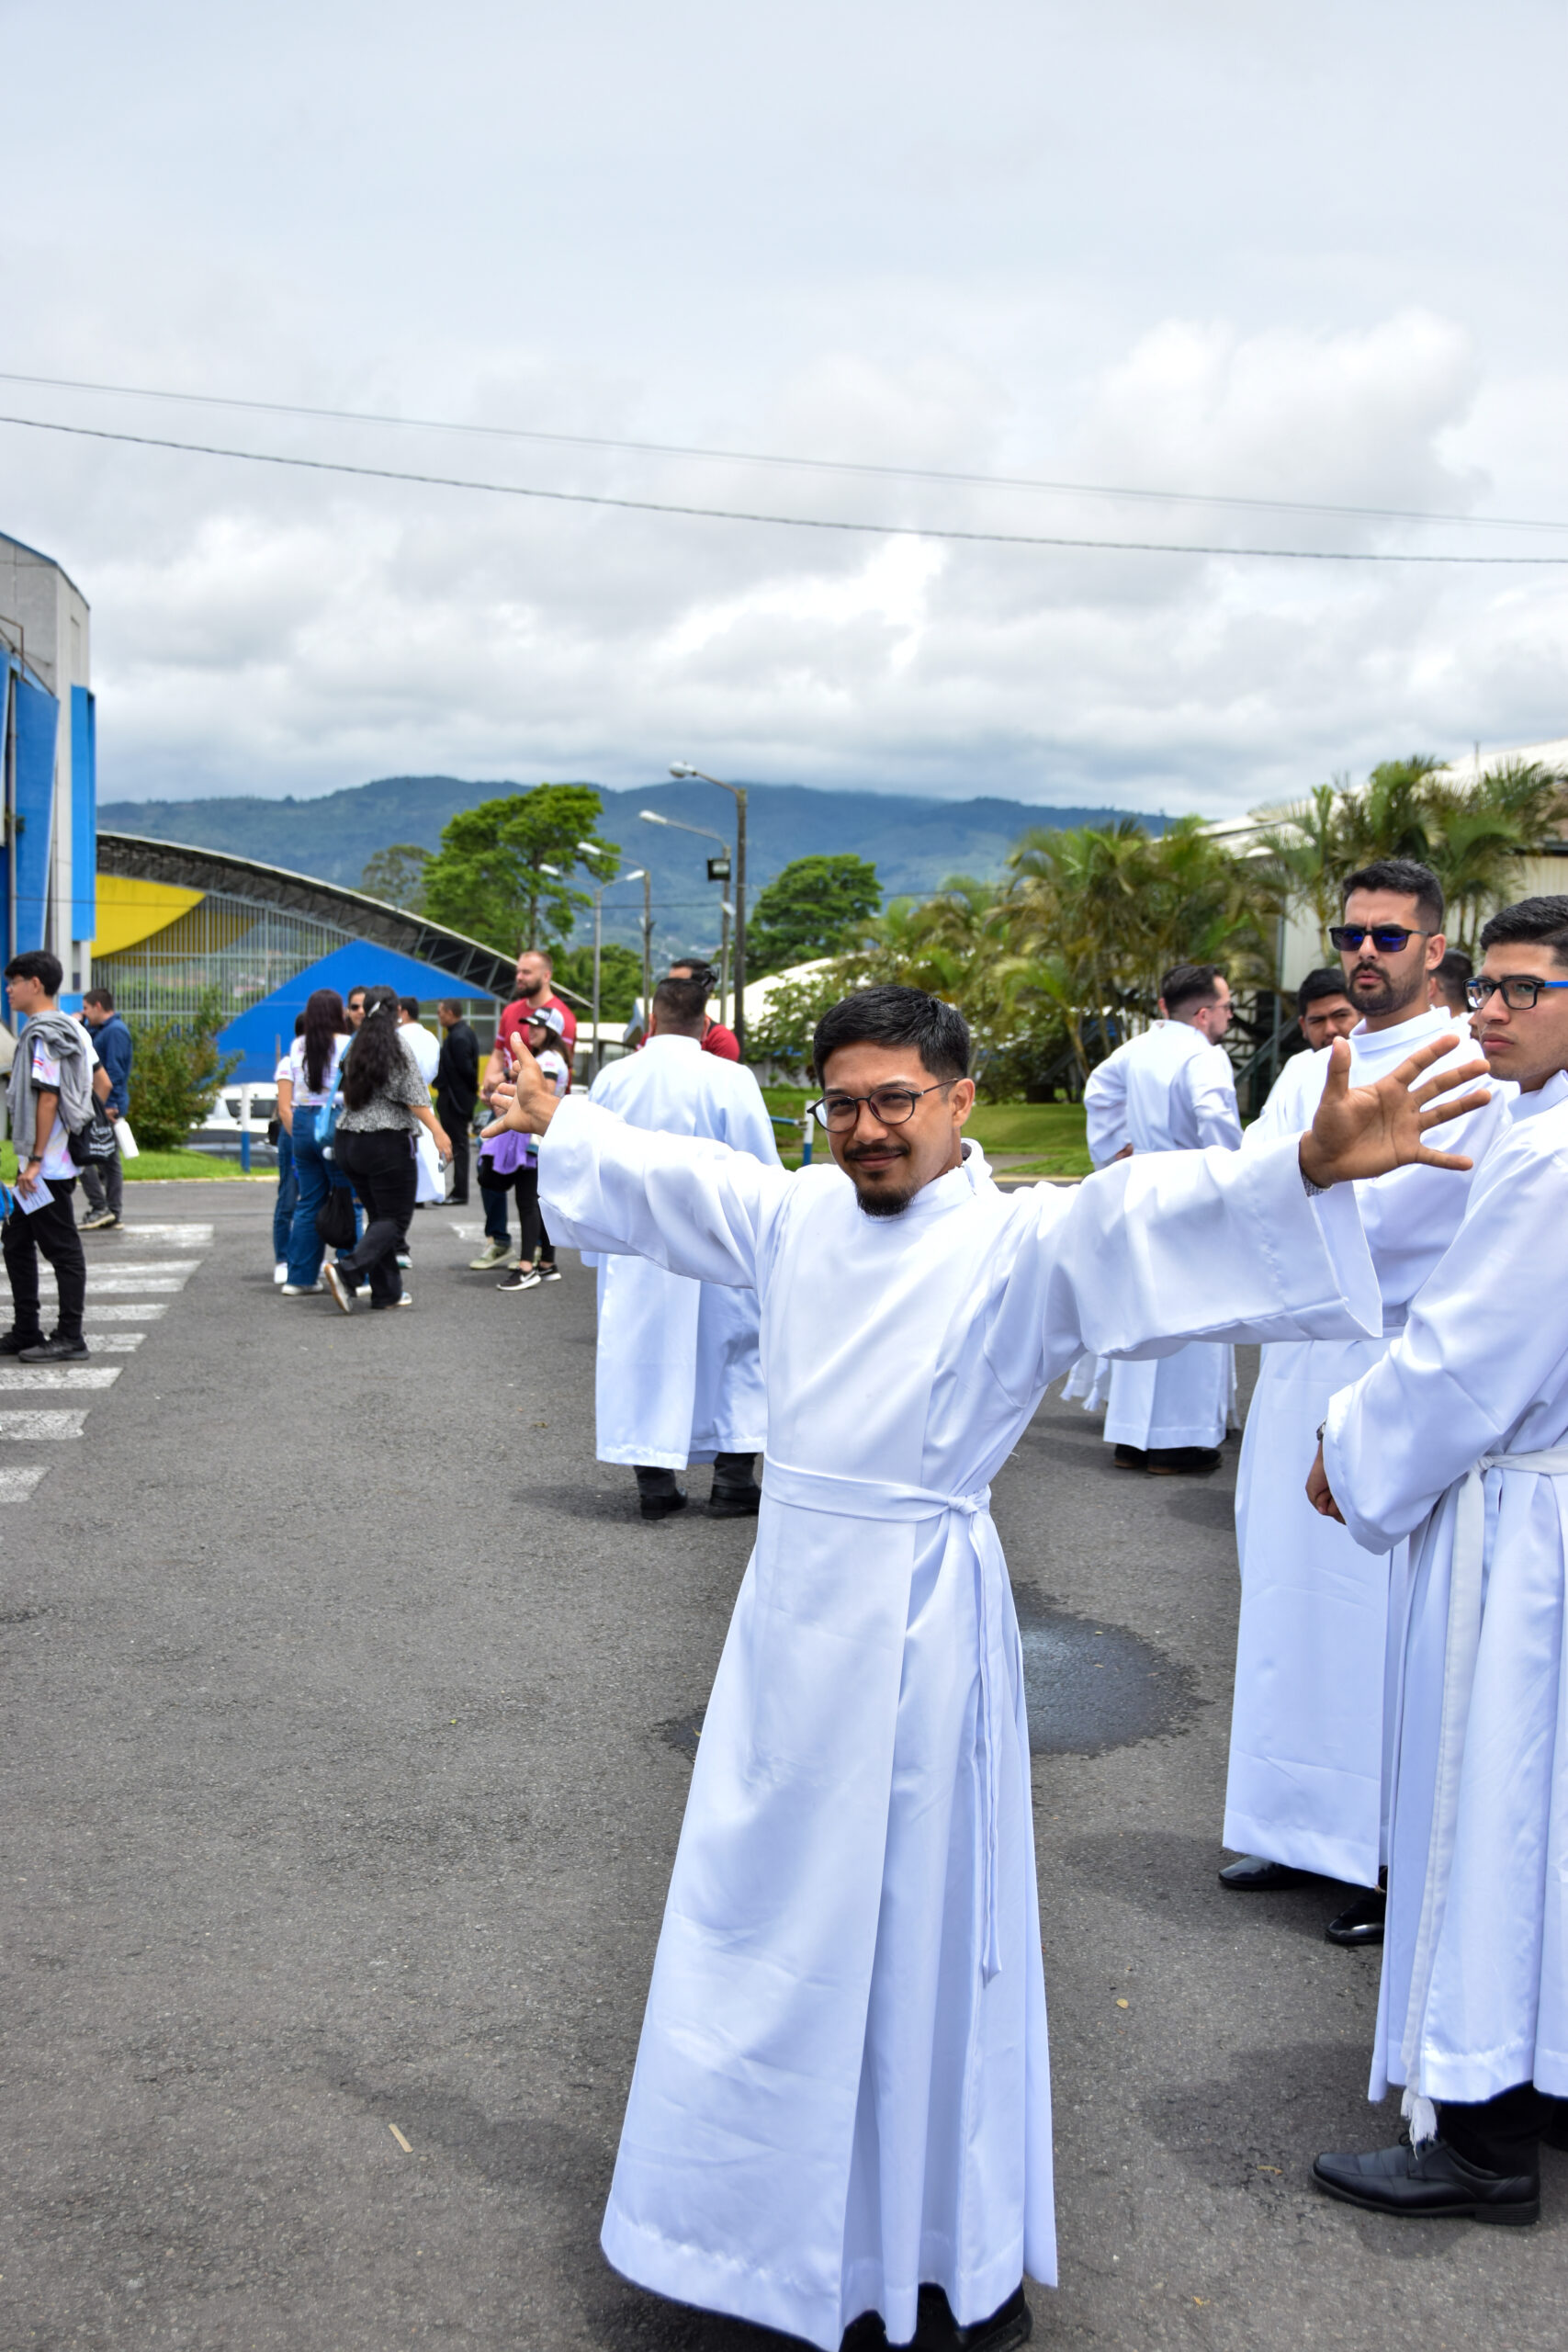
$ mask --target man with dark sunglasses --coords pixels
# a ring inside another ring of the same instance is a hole
[[[1301,1491],[1299,1464],[1309,1457],[1330,1397],[1375,1363],[1404,1320],[1407,1306],[1458,1230],[1470,1181],[1412,1167],[1362,1194],[1363,1221],[1382,1298],[1383,1337],[1267,1345],[1246,1429],[1237,1481],[1236,1526],[1243,1579],[1223,1844],[1241,1857],[1219,1871],[1228,1891],[1251,1894],[1287,1889],[1315,1874],[1362,1891],[1327,1922],[1328,1939],[1349,1948],[1382,1941],[1388,1764],[1406,1546],[1392,1545],[1381,1576],[1372,1575],[1341,1529],[1314,1514]],[[1344,922],[1330,933],[1339,946],[1345,994],[1362,1016],[1348,1038],[1356,1078],[1369,1083],[1438,1038],[1457,1036],[1450,1063],[1473,1058],[1467,1026],[1427,1006],[1428,978],[1444,957],[1444,900],[1437,876],[1415,861],[1387,859],[1350,874],[1344,888]],[[1310,1125],[1330,1057],[1321,1050],[1291,1060],[1243,1146],[1252,1151]],[[1498,1101],[1468,1120],[1459,1148],[1477,1159],[1504,1115]]]
[[[1540,2210],[1540,2138],[1568,2147],[1568,1336],[1559,1306],[1568,1284],[1568,895],[1530,898],[1496,914],[1482,931],[1483,969],[1469,989],[1476,1039],[1506,1099],[1505,1126],[1470,1183],[1465,1219],[1382,1362],[1332,1398],[1307,1491],[1315,1509],[1348,1528],[1365,1569],[1406,1541],[1412,1553],[1389,1829],[1389,1913],[1370,2097],[1403,2086],[1408,2137],[1374,2154],[1320,2155],[1314,2178],[1326,2194],[1389,2217],[1531,2223]]]

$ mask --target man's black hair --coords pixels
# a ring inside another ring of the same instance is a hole
[[[36,980],[51,999],[59,995],[63,977],[63,967],[59,958],[47,950],[41,948],[19,953],[11,959],[5,968],[5,978],[19,978]]]
[[[399,999],[400,1008],[408,1017],[411,1022],[417,1022],[420,1014],[420,1001],[411,996],[403,996]]]
[[[1427,978],[1437,981],[1447,1001],[1457,996],[1462,1004],[1465,986],[1474,974],[1472,959],[1461,948],[1448,948]]]
[[[1295,993],[1298,1020],[1314,1002],[1333,998],[1347,998],[1347,984],[1344,973],[1339,967],[1318,967],[1309,973],[1299,985]]]
[[[1445,913],[1445,897],[1438,876],[1428,866],[1411,859],[1394,857],[1376,860],[1348,875],[1341,887],[1342,910],[1353,891],[1385,892],[1412,897],[1416,900],[1421,924],[1430,932],[1441,931]]]
[[[1216,964],[1198,964],[1183,963],[1171,967],[1160,980],[1158,994],[1164,1001],[1167,1016],[1178,1017],[1183,1009],[1195,1003],[1213,1003],[1217,998],[1217,980],[1224,976],[1224,967]]]
[[[684,1033],[700,1037],[704,1030],[708,990],[705,979],[695,977],[686,979],[665,978],[657,985],[652,1001],[653,1010],[663,1026],[677,1034]]]
[[[891,983],[857,990],[832,1006],[818,1023],[813,1039],[813,1062],[818,1083],[825,1083],[826,1064],[834,1053],[857,1043],[913,1049],[933,1080],[947,1081],[967,1076],[971,1042],[966,1023],[956,1008],[922,990]]]
[[[1558,962],[1568,967],[1568,895],[1553,894],[1531,897],[1502,910],[1491,917],[1479,935],[1483,954],[1495,945],[1539,942],[1551,950]]]
[[[113,992],[106,987],[96,985],[85,992],[84,1004],[92,1004],[105,1011],[113,1013],[115,1007]]]
[[[448,998],[438,1001],[438,1012],[450,1013],[459,1018],[462,1017],[463,1007],[461,1001]]]
[[[677,956],[672,960],[669,970],[672,973],[682,967],[688,969],[692,984],[701,981],[705,990],[704,1004],[715,990],[718,976],[716,968],[705,956]]]

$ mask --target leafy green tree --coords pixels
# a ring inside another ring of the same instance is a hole
[[[790,863],[759,894],[747,916],[747,979],[840,953],[852,944],[881,906],[883,895],[874,865],[852,854],[812,855]]]
[[[526,792],[485,802],[455,816],[442,831],[441,845],[424,870],[423,910],[431,918],[509,954],[524,946],[558,950],[569,940],[579,914],[593,903],[588,892],[573,887],[572,876],[581,866],[598,883],[614,877],[620,862],[619,846],[603,841],[595,831],[603,809],[599,795],[587,786],[546,784]]]
[[[220,1056],[215,1040],[231,1013],[216,989],[204,993],[194,1012],[130,1022],[135,1048],[130,1080],[129,1117],[140,1146],[150,1150],[168,1150],[186,1144],[192,1129],[204,1124],[221,1087],[243,1056]]]
[[[423,912],[425,875],[433,858],[430,852],[415,844],[396,843],[378,851],[365,863],[359,888],[368,895],[413,913]]]
[[[641,955],[620,942],[604,942],[601,956],[601,1020],[605,1021],[629,1021],[642,985]],[[592,1003],[593,956],[591,943],[553,955],[554,983],[562,993],[569,988],[580,998]]]

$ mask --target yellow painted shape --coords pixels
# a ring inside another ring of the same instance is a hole
[[[160,932],[203,901],[204,893],[133,877],[98,874],[96,884],[97,932],[91,947],[95,957],[109,956],[143,942]]]

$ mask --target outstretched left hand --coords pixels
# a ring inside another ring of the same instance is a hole
[[[1421,1139],[1428,1130],[1484,1106],[1492,1099],[1486,1088],[1452,1099],[1450,1091],[1487,1073],[1487,1064],[1480,1058],[1416,1084],[1420,1073],[1455,1047],[1459,1039],[1450,1035],[1426,1045],[1376,1084],[1349,1085],[1350,1047],[1343,1038],[1334,1043],[1323,1095],[1311,1128],[1300,1138],[1299,1156],[1303,1172],[1312,1183],[1324,1187],[1341,1181],[1374,1178],[1404,1165],[1422,1164],[1462,1172],[1473,1165],[1469,1157],[1435,1151]]]

